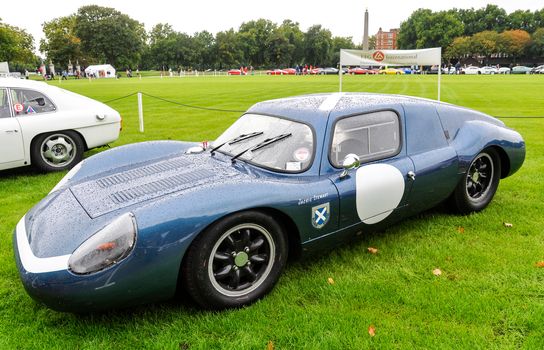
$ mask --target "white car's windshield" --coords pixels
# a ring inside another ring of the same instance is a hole
[[[216,151],[224,153],[266,168],[275,169],[287,172],[300,172],[305,170],[311,165],[314,149],[314,140],[313,133],[310,127],[302,123],[275,117],[252,114],[246,114],[239,119],[224,132],[214,143],[214,147],[222,146]]]

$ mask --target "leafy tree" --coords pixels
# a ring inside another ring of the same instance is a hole
[[[532,36],[532,40],[530,46],[530,53],[536,57],[544,57],[544,27],[543,27],[536,29]]]
[[[205,31],[195,33],[192,39],[192,46],[194,53],[194,64],[197,68],[201,69],[210,68],[214,67],[216,62],[215,54],[216,48],[216,42],[214,37],[210,32]]]
[[[500,36],[497,32],[488,30],[474,34],[471,39],[471,52],[479,54],[487,59],[493,54],[498,53],[501,47],[500,42]]]
[[[531,38],[529,33],[523,30],[507,30],[500,34],[504,42],[504,52],[516,58],[522,55],[528,47],[531,41]]]
[[[238,33],[247,63],[248,64],[256,66],[261,66],[267,64],[265,58],[270,47],[270,39],[272,34],[277,27],[275,23],[265,19],[257,19],[259,20],[246,22],[241,25]]]
[[[424,21],[432,15],[432,11],[428,9],[422,9],[420,8],[412,13],[407,20],[401,23],[399,32],[397,38],[397,44],[400,49],[415,49],[418,41],[418,36],[417,23]]]
[[[60,17],[44,23],[42,25],[45,38],[40,41],[40,51],[46,53],[47,61],[52,61],[54,64],[66,67],[70,60],[75,63],[75,61],[82,60],[81,47],[81,40],[76,36],[75,31],[76,19],[75,15],[70,15],[72,16]]]
[[[287,19],[279,26],[278,30],[282,31],[289,41],[289,48],[290,61],[286,64],[289,66],[293,66],[296,64],[301,64],[304,60],[304,34],[301,30],[298,22],[294,22]]]
[[[464,30],[464,25],[457,15],[449,11],[433,12],[427,9],[418,9],[405,21],[401,23],[400,30],[397,39],[398,46],[402,49],[407,49],[435,47],[446,47],[452,42],[454,38],[463,34]]]
[[[445,57],[449,59],[456,58],[460,58],[474,53],[472,46],[472,38],[467,36],[462,36],[454,39],[452,43],[448,47],[445,52]]]
[[[507,22],[507,15],[505,10],[496,5],[488,4],[485,8],[481,8],[476,10],[472,8],[470,9],[465,9],[453,10],[453,12],[457,12],[457,16],[464,23],[464,35],[469,36],[483,31],[490,30],[500,32],[505,29]]]
[[[321,25],[312,25],[305,34],[305,57],[307,62],[313,65],[324,64],[330,61],[332,45],[332,33],[328,29],[324,29]]]
[[[508,15],[508,22],[507,29],[520,29],[528,32],[532,32],[536,29],[535,27],[534,15],[531,11],[527,10],[518,10],[513,12]]]
[[[332,66],[336,66],[339,64],[340,58],[340,53],[339,55],[341,49],[351,49],[355,48],[355,46],[353,42],[352,37],[333,37],[332,42],[332,54],[331,59],[327,64],[327,65]]]
[[[38,63],[38,59],[33,52],[34,48],[34,38],[24,30],[17,27],[2,23],[0,18],[0,61],[7,61],[11,70],[21,71],[25,69],[34,69]]]
[[[216,45],[218,65],[220,69],[232,67],[236,67],[241,64],[244,59],[242,48],[240,44],[239,37],[232,27],[230,30],[217,33],[216,38]]]
[[[146,33],[143,24],[112,8],[102,7],[94,5],[80,7],[76,15],[76,20],[75,33],[81,40],[81,45],[83,53],[88,57],[91,63],[95,63],[102,62],[109,63],[117,67],[129,66],[135,66],[139,61],[145,42]]]
[[[274,29],[270,36],[269,40],[269,49],[265,53],[265,62],[270,63],[277,67],[290,65],[292,61],[292,55],[295,47],[290,42],[286,32],[285,32],[284,28],[280,27],[275,29]]]
[[[174,31],[171,25],[167,23],[159,23],[152,27],[152,28],[148,35],[149,43],[150,45],[154,45],[156,43],[161,40],[167,39],[170,35],[174,34]]]

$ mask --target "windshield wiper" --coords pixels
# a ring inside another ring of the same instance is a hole
[[[270,138],[268,138],[256,145],[248,148],[241,152],[231,158],[232,163],[233,162],[238,158],[244,154],[249,151],[255,151],[262,148],[279,141],[289,137],[293,135],[290,133],[286,133]]]
[[[254,132],[247,134],[242,134],[217,146],[213,148],[210,152],[213,157],[214,152],[226,144],[230,144],[228,145],[234,144],[253,137],[263,134],[262,130],[261,132]]]

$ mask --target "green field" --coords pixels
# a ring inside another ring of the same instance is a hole
[[[473,108],[500,117],[507,125],[519,131],[527,142],[527,158],[520,172],[502,181],[492,204],[483,212],[467,216],[452,215],[444,208],[435,209],[403,222],[385,231],[362,237],[358,243],[343,247],[311,260],[291,262],[270,295],[250,307],[222,312],[201,311],[189,303],[177,300],[120,311],[85,316],[54,312],[33,301],[25,292],[19,280],[13,257],[12,230],[25,212],[46,195],[63,174],[39,174],[27,168],[0,172],[0,349],[126,349],[141,348],[164,349],[364,349],[372,348],[507,349],[542,349],[544,342],[544,269],[536,266],[544,259],[544,119],[518,117],[544,116],[544,76],[510,76],[442,76],[442,97],[444,101]],[[261,100],[309,93],[338,91],[338,76],[321,76],[234,76],[228,77],[143,78],[137,79],[63,81],[60,86],[104,102],[139,91],[165,99],[198,106],[242,110]],[[138,132],[136,95],[108,103],[123,115],[123,129],[120,139],[111,146],[155,139],[167,139],[201,141],[213,139],[240,115],[235,113],[190,109],[145,95],[144,99],[145,133]],[[362,91],[396,93],[436,98],[436,76],[350,76],[344,78],[344,91]],[[367,247],[377,247],[377,255],[367,253]],[[368,327],[375,327],[375,337],[369,336]],[[435,267],[443,272],[439,277],[432,274]],[[88,151],[87,156],[103,150]]]

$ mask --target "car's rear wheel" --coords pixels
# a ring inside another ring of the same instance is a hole
[[[85,147],[82,139],[75,131],[58,131],[56,132],[39,135],[32,143],[31,148],[31,154],[32,164],[42,171],[60,171],[68,169],[74,166],[83,158],[83,154]]]
[[[492,149],[487,149],[478,154],[471,163],[467,171],[453,193],[451,199],[454,209],[461,213],[466,214],[484,209],[491,201],[494,196],[499,184],[500,179],[501,165],[500,158],[496,151]]]
[[[203,307],[211,309],[220,309],[245,306],[265,296],[275,285],[285,265],[287,258],[287,243],[281,226],[269,216],[263,213],[255,211],[247,211],[234,214],[223,219],[207,229],[198,236],[187,251],[182,268],[182,283],[189,295],[199,304]]]

